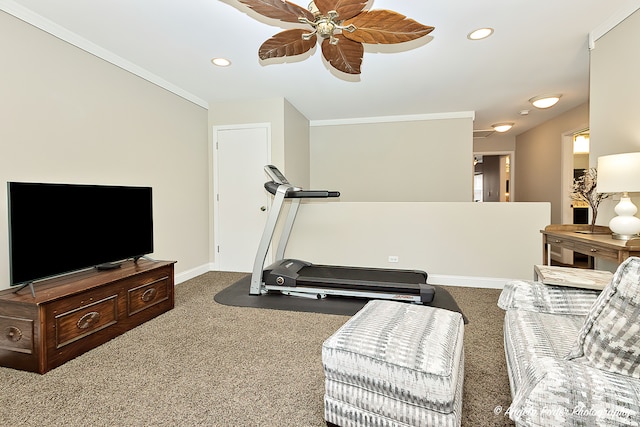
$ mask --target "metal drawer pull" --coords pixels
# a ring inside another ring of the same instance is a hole
[[[554,243],[562,243],[562,240],[556,239],[555,238]]]
[[[86,314],[81,317],[77,322],[77,327],[80,329],[86,329],[92,326],[93,324],[98,322],[101,316],[100,313],[94,311]]]
[[[23,335],[20,329],[16,327],[12,326],[5,328],[5,335],[8,340],[13,342],[17,342],[21,340],[23,336]]]
[[[595,252],[593,253],[597,252],[597,249],[593,248],[592,248],[591,247],[590,252]]]
[[[151,301],[156,295],[156,290],[155,288],[151,288],[147,290],[141,295],[141,297],[142,301],[147,302]]]

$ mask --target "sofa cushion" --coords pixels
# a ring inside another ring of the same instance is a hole
[[[637,427],[640,413],[640,380],[633,378],[603,371],[581,363],[548,357],[540,357],[530,369],[531,377],[524,381],[514,398],[509,410],[509,416],[518,426],[537,427],[568,427],[587,426],[610,427]]]
[[[570,350],[584,321],[584,316],[559,315],[523,310],[508,310],[505,315],[504,326],[504,342],[506,359],[512,392],[517,393],[522,385],[528,382],[536,383],[545,370],[540,368],[541,359],[562,359]]]
[[[591,366],[607,371],[640,378],[640,258],[632,257],[624,261],[618,268],[610,285],[605,288],[599,296],[587,316],[578,336],[577,342],[566,358],[570,360],[581,358]]]

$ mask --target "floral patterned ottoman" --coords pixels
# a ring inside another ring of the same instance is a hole
[[[460,313],[432,307],[393,301],[372,300],[322,344],[322,358],[325,375],[325,420],[342,427],[356,426],[460,426],[461,418],[464,365],[463,336],[464,324]]]

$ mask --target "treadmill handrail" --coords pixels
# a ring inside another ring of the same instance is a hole
[[[284,184],[279,184],[273,181],[269,181],[264,184],[265,189],[271,193],[275,195],[279,187],[283,186],[287,188],[285,195],[285,198],[323,198],[340,197],[340,191],[318,190],[304,190],[299,188]]]
[[[324,198],[339,197],[340,193],[336,191],[320,190],[290,190],[286,192],[285,198]]]

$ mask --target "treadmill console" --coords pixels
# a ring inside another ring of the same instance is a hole
[[[287,179],[284,176],[277,168],[276,166],[271,165],[267,165],[263,168],[272,181],[278,184],[291,185]]]

